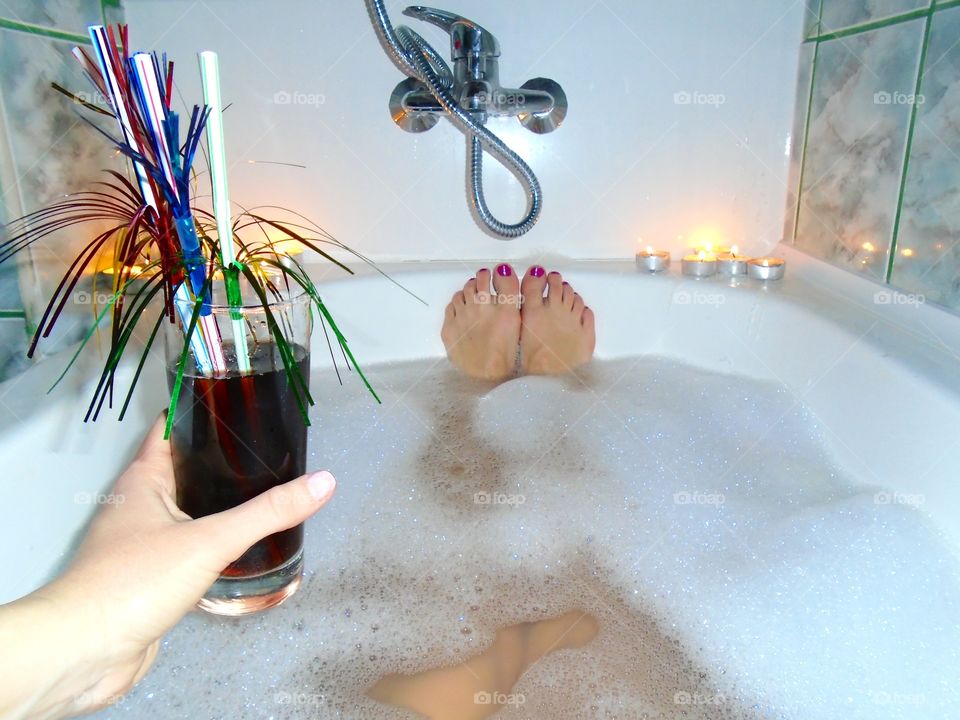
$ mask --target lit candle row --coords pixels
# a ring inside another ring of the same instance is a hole
[[[769,257],[759,258],[752,258],[740,255],[737,247],[734,246],[727,251],[715,254],[708,250],[701,250],[694,254],[685,255],[682,259],[682,274],[692,277],[708,277],[719,273],[726,276],[748,275],[752,278],[760,280],[779,280],[784,276],[786,262],[782,259]],[[669,252],[656,250],[648,246],[645,250],[638,252],[636,256],[637,266],[653,274],[669,268],[671,259]]]

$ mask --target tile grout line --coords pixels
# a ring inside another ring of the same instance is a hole
[[[2,28],[37,36],[89,45],[91,44],[91,40],[86,36],[70,32],[24,22],[7,18],[0,17],[0,28]]]
[[[932,5],[927,12],[927,16],[918,64],[918,70],[907,133],[897,202],[888,254],[885,282],[890,285],[893,274],[902,218],[904,199],[909,172],[910,161],[919,110],[919,104],[916,99],[920,96],[926,64],[935,9]]]
[[[800,170],[796,190],[796,206],[794,214],[794,220],[791,244],[796,246],[801,207],[802,203],[803,183],[805,178],[808,144],[811,121],[818,57],[821,44],[819,40],[815,43],[811,67],[804,131],[800,156]],[[818,10],[817,33],[819,37],[822,22],[823,6],[822,1]]]
[[[933,13],[960,5],[960,0],[949,0],[936,6],[932,0],[930,5],[907,12],[876,20],[866,22],[826,33],[822,32],[822,25],[818,26],[818,30],[816,36],[805,39],[803,43],[820,42],[843,38],[905,23],[914,20],[926,17]]]

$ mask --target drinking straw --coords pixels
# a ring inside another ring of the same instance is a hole
[[[241,313],[233,309],[241,305],[241,299],[233,239],[222,114],[222,104],[217,53],[210,51],[199,52],[199,60],[205,103],[209,109],[207,132],[210,170],[212,181],[214,211],[220,244],[221,258],[228,302],[231,308],[231,320],[238,365],[240,373],[248,373],[250,369],[245,327]]]
[[[129,111],[120,88],[117,71],[113,64],[106,32],[103,25],[89,27],[89,31],[100,67],[107,94],[112,104],[125,141],[133,151],[142,152],[132,128]],[[199,334],[191,333],[189,340],[198,368],[205,375],[211,374],[212,362],[205,344]],[[158,201],[147,178],[146,171],[139,161],[133,161],[135,173],[145,203],[159,213]],[[175,293],[175,305],[185,328],[190,326],[190,312],[191,302],[185,284],[180,284]]]
[[[159,167],[170,188],[174,203],[187,207],[188,198],[181,198],[171,160],[170,149],[167,140],[165,126],[166,112],[164,102],[161,96],[153,57],[147,53],[136,53],[131,60],[149,130],[156,144]],[[200,318],[200,323],[207,341],[207,348],[215,372],[225,372],[226,365],[219,333],[214,315],[208,313]],[[199,253],[199,246],[187,247],[184,240],[188,233],[178,233],[185,256]],[[203,284],[197,285],[200,278],[191,276],[194,294],[198,295],[203,292]],[[180,228],[186,229],[186,221],[192,223],[192,219],[187,214],[177,219]],[[195,269],[202,270],[204,264],[200,263]]]

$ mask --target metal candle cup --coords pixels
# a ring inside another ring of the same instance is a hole
[[[717,256],[718,270],[720,274],[729,276],[746,275],[748,271],[748,267],[749,257],[738,255],[738,248],[735,246],[728,251]]]
[[[758,258],[754,259],[749,262],[749,276],[754,279],[766,281],[775,280],[779,280],[784,277],[786,262],[778,258],[769,258]]]
[[[696,277],[708,277],[714,275],[717,271],[717,261],[715,256],[706,254],[703,250],[699,254],[684,256],[682,260],[682,273],[687,276]]]
[[[636,262],[639,267],[651,273],[656,273],[667,269],[670,265],[670,254],[665,251],[654,251],[650,246],[647,249],[636,254]]]

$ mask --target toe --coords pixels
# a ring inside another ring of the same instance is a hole
[[[476,273],[476,286],[479,292],[491,292],[491,274],[489,269],[483,268]]]
[[[525,303],[536,302],[542,302],[545,286],[546,288],[546,274],[544,268],[538,265],[533,265],[527,272],[522,282],[521,290]]]
[[[455,310],[466,305],[467,304],[465,293],[462,291],[454,293],[450,303],[453,305]]]
[[[471,278],[464,284],[463,292],[465,296],[468,300],[477,295],[479,289],[477,281],[475,278]]]
[[[572,311],[574,315],[584,312],[585,304],[582,298],[578,293],[574,293],[573,296]]]
[[[565,281],[562,283],[562,296],[561,301],[564,308],[572,309],[574,302],[576,293],[574,291],[571,285]]]
[[[507,305],[515,307],[519,306],[519,281],[511,266],[507,264],[501,264],[496,269],[493,279],[493,284],[497,293],[499,305]]]
[[[581,325],[590,333],[595,333],[595,317],[593,312],[589,307],[585,307],[581,316]]]
[[[562,302],[563,288],[563,282],[561,274],[558,272],[550,272],[547,277],[547,299],[558,304]]]

